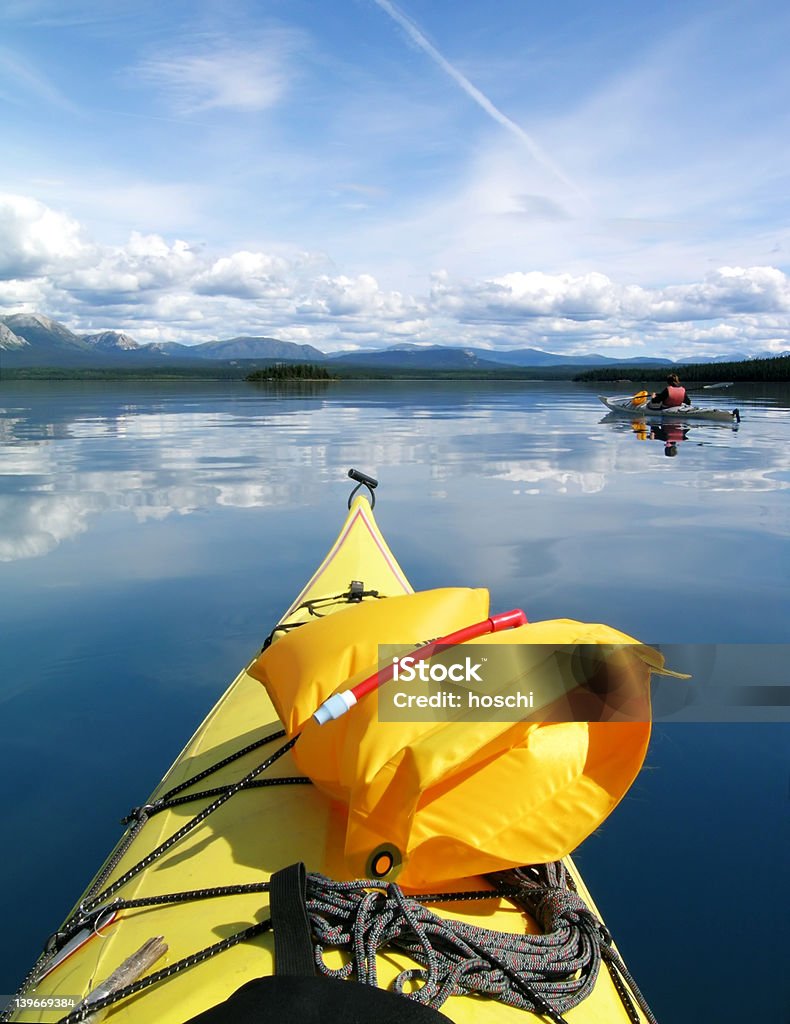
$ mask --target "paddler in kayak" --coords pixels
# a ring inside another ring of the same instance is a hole
[[[647,407],[649,409],[663,409],[692,404],[687,391],[681,384],[678,374],[672,373],[666,379],[667,385],[661,393],[653,393]]]

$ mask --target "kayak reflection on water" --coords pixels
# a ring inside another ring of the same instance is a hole
[[[677,443],[687,440],[689,428],[679,423],[649,423],[642,420],[634,420],[631,425],[634,432],[640,440],[659,440],[665,443],[664,455],[668,457],[675,457],[678,453]]]

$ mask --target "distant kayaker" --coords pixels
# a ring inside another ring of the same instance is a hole
[[[653,393],[647,408],[671,408],[685,404],[690,406],[692,403],[684,386],[683,387],[677,374],[673,373],[666,378],[667,385],[661,393]]]

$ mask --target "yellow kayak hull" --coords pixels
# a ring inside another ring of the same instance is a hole
[[[326,860],[332,837],[343,832],[342,812],[310,785],[285,785],[247,790],[236,795],[121,889],[118,894],[128,900],[203,888],[267,881],[273,872],[303,860],[308,871],[330,874]],[[151,970],[159,970],[269,917],[267,894],[243,894],[180,904],[121,910],[110,924],[100,919],[94,935],[24,994],[31,1000],[82,998],[152,937],[162,936],[169,949]],[[221,1002],[249,980],[274,973],[274,936],[269,931],[171,977],[111,1007],[109,1018],[118,1024],[179,1024]],[[412,588],[379,530],[366,498],[355,499],[336,542],[281,621],[307,621],[311,614],[305,603],[320,599],[322,616],[348,604],[345,597],[333,603],[332,596],[345,594],[352,579],[387,597],[411,592]],[[282,727],[263,686],[248,673],[249,664],[234,680],[185,747],[151,797],[151,801],[206,768]],[[211,801],[207,799],[162,811],[149,819],[102,884],[102,890],[176,832]],[[506,899],[431,905],[436,913],[491,929],[520,933],[539,930],[535,924]],[[591,996],[563,1016],[572,1024],[613,1024],[630,1020],[607,970],[602,968]],[[449,1020],[482,1024],[524,1023],[525,1012],[491,999],[453,996],[440,1009]],[[283,742],[279,740],[247,754],[194,788],[220,787],[240,780]],[[401,955],[379,957],[379,983],[385,988],[399,971],[414,964]],[[288,753],[266,774],[284,777],[299,775]],[[10,1019],[54,1021],[59,1015],[29,1007]],[[566,863],[582,897],[598,913],[570,858]],[[467,888],[490,888],[481,878]]]

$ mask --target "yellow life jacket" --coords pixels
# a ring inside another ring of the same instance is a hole
[[[332,839],[341,849],[327,855],[338,877],[398,876],[398,883],[411,890],[523,864],[550,862],[566,855],[602,823],[630,786],[642,765],[649,739],[649,675],[664,666],[660,654],[608,626],[560,620],[529,624],[470,644],[599,645],[609,672],[625,674],[644,695],[642,714],[613,721],[539,720],[544,717],[568,719],[567,711],[516,721],[380,721],[378,692],[370,694],[339,719],[320,725],[310,716],[323,699],[376,671],[379,643],[414,645],[487,617],[487,592],[445,589],[361,604],[300,628],[274,643],[257,662],[253,673],[263,681],[289,732],[302,731],[292,753],[298,766],[326,794],[345,809],[341,836]]]

